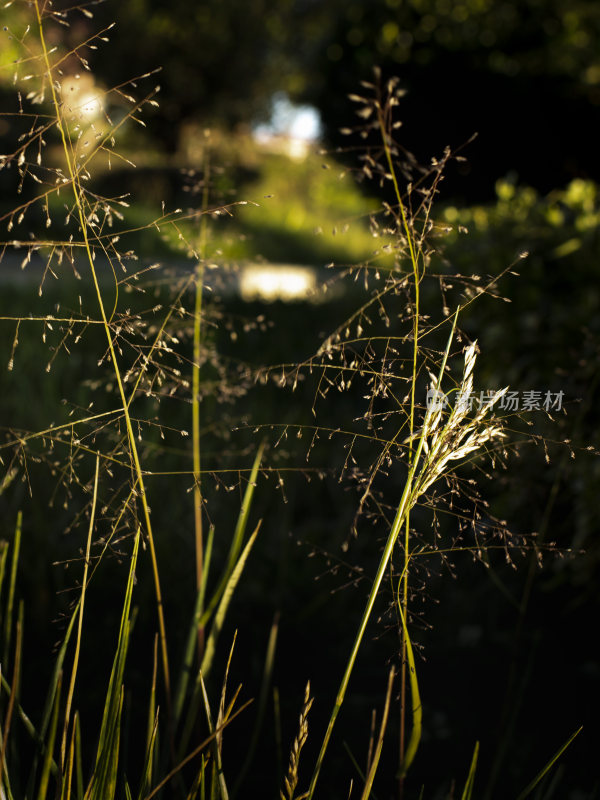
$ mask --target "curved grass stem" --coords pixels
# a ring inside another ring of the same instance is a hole
[[[196,561],[196,580],[198,593],[203,583],[204,559],[203,525],[202,514],[203,502],[201,480],[201,444],[200,421],[200,367],[202,351],[202,324],[204,275],[207,239],[207,222],[206,213],[202,214],[200,226],[200,258],[195,270],[195,297],[193,343],[192,390],[192,426],[194,489],[193,497],[194,503],[194,522]],[[205,147],[202,204],[203,213],[208,209],[210,173],[210,148],[207,140]],[[200,662],[203,656],[205,640],[204,626],[198,623],[198,656]],[[202,617],[203,608],[199,610]]]
[[[413,464],[413,454],[412,439],[414,432],[415,404],[415,393],[418,370],[418,353],[420,302],[420,282],[423,276],[419,274],[419,252],[416,247],[413,232],[410,226],[398,181],[389,141],[389,134],[380,104],[378,110],[379,129],[384,148],[387,165],[390,173],[408,247],[414,282],[413,333],[412,373],[411,380],[409,422],[410,442],[408,455],[409,467]],[[407,630],[405,621],[408,613],[408,592],[410,529],[410,512],[407,510],[405,522],[403,583],[401,609],[403,623],[402,644],[402,658],[400,688],[400,715],[399,750],[400,762],[404,763],[405,751],[406,689],[407,685]],[[404,775],[401,771],[399,779],[399,795],[402,799]]]
[[[154,538],[144,480],[129,408],[129,404],[117,358],[110,326],[94,263],[89,227],[84,208],[84,194],[79,175],[80,173],[75,164],[69,137],[62,120],[60,104],[52,77],[52,68],[45,39],[43,23],[39,0],[35,0],[35,5],[39,35],[46,72],[48,77],[57,125],[61,138],[70,182],[83,239],[84,249],[88,263],[101,316],[102,324],[106,334],[109,352],[119,393],[120,402],[125,421],[130,452],[133,486],[140,498],[150,553],[156,600],[163,671],[163,676],[168,709],[171,705],[170,677],[163,603]]]
[[[376,599],[394,548],[404,525],[409,510],[416,499],[416,489],[414,481],[416,471],[424,439],[421,437],[406,481],[404,489],[379,565],[368,599],[355,640],[337,695],[334,708],[329,720],[328,725],[313,774],[306,800],[312,800],[326,751],[330,740],[337,717],[343,703],[349,682]]]

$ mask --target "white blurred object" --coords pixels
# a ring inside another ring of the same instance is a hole
[[[308,267],[283,265],[273,266],[252,265],[242,269],[239,280],[239,288],[241,297],[245,300],[259,299],[268,301],[281,300],[287,301],[303,299],[310,295],[316,288],[317,283],[315,270]]]
[[[279,92],[272,97],[272,106],[271,117],[269,121],[255,126],[253,132],[256,142],[262,147],[271,152],[282,153],[295,160],[303,160],[308,154],[312,146],[319,138],[322,132],[322,125],[319,113],[315,107],[308,105],[297,105],[291,102],[285,93]]]
[[[85,121],[91,121],[101,116],[104,107],[103,102],[103,94],[97,89],[93,92],[87,93],[81,96],[78,108],[78,112]]]
[[[63,113],[70,122],[90,123],[102,116],[104,109],[104,92],[94,85],[94,79],[89,73],[66,76],[61,83],[61,95],[63,102]]]

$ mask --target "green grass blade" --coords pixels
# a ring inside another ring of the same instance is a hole
[[[77,745],[79,730],[78,712],[74,712],[73,727],[72,727],[68,754],[62,777],[62,781],[61,800],[71,800],[72,793],[73,774],[75,770],[75,778],[77,784],[78,772],[81,768],[80,763],[77,768],[77,759],[81,757],[79,742],[79,751]],[[76,796],[77,800],[81,798],[83,793],[78,784],[78,787]]]
[[[395,670],[392,664],[389,674],[384,708],[378,740],[361,797],[361,800],[367,800],[372,794],[372,787],[381,756],[383,744],[389,713]]]
[[[411,508],[418,498],[418,480],[415,488],[414,481],[424,443],[424,437],[421,433],[407,477],[399,504],[392,524],[360,623],[338,692],[313,772],[306,800],[312,800],[324,759],[338,714],[344,701],[349,682],[376,599],[393,551]],[[443,375],[447,357],[454,334],[456,321],[455,315],[439,376]]]
[[[247,484],[231,544],[225,569],[221,580],[200,620],[199,627],[204,627],[213,613],[226,589],[232,572],[237,562],[242,547],[252,502],[258,473],[265,445],[264,441],[260,446],[255,457],[249,480]]]
[[[469,771],[463,792],[461,796],[461,800],[472,800],[476,769],[477,765],[479,750],[479,742],[476,742],[473,754]]]
[[[108,800],[113,797],[117,771],[120,739],[120,728],[123,697],[123,677],[129,642],[129,637],[132,621],[130,614],[135,572],[139,548],[140,532],[139,527],[135,539],[125,595],[116,652],[110,677],[102,720],[95,766],[93,774],[85,796],[87,800]]]
[[[71,800],[71,792],[72,782],[75,751],[74,731],[72,729],[68,752],[67,753],[62,776],[62,785],[61,789],[60,800]]]
[[[405,517],[409,507],[411,496],[412,481],[418,460],[418,454],[413,462],[393,524],[384,549],[359,627],[338,691],[334,707],[329,719],[328,725],[315,766],[308,793],[307,800],[312,800],[322,765],[338,714],[344,701],[348,685],[377,596],[392,553],[403,525]],[[421,448],[423,440],[421,439],[419,444]]]
[[[403,611],[399,603],[398,608],[400,614],[406,646],[406,656],[408,661],[409,671],[409,680],[411,689],[412,709],[412,727],[411,734],[400,769],[400,777],[404,777],[407,773],[414,759],[420,743],[422,732],[422,707],[417,677],[415,660],[412,645]]]
[[[0,596],[1,596],[4,580],[6,565],[7,558],[9,549],[9,545],[8,541],[4,540],[0,540]],[[0,603],[0,624],[4,616],[2,605]]]
[[[140,785],[139,798],[151,784],[154,771],[158,724],[158,711],[156,707],[156,688],[158,664],[158,636],[155,636],[153,656],[153,671],[150,698],[148,712],[148,719],[146,743],[146,754],[144,768],[142,772],[142,779]]]
[[[217,736],[217,732],[213,723],[209,700],[202,674],[200,674],[200,683],[209,731],[214,737],[212,738],[213,760],[213,778],[211,792],[211,797],[217,795],[217,785],[221,800],[228,800],[228,793],[224,778],[221,759],[221,748]]]
[[[246,487],[232,542],[229,556],[228,569],[231,570],[238,559],[238,556],[241,549],[246,530],[251,507],[259,469],[265,447],[265,443],[263,440],[258,449],[253,464],[248,483]]]
[[[2,771],[6,765],[5,757],[7,750],[8,741],[11,728],[12,718],[19,689],[22,652],[23,608],[22,600],[19,605],[19,613],[17,621],[16,632],[15,653],[11,689],[7,708],[5,714],[4,728],[0,737],[0,780],[2,776]],[[10,792],[7,772],[6,776],[8,791]]]
[[[109,683],[102,723],[97,761],[100,757],[104,741],[114,721],[114,717],[110,717],[120,702],[121,688],[130,628],[130,612],[134,575],[138,552],[140,533],[138,528],[134,546],[123,608],[116,653]]]
[[[252,736],[247,751],[245,759],[232,792],[232,797],[236,796],[250,767],[258,742],[263,723],[272,676],[274,664],[279,624],[279,614],[277,614],[272,624],[268,642],[258,703],[257,716]]]
[[[76,793],[77,800],[83,800],[84,796],[83,764],[82,757],[81,732],[78,712],[76,711],[74,721],[75,743],[75,755],[76,759],[75,763],[76,769]]]
[[[198,605],[197,614],[199,618],[201,617],[204,609],[206,591],[212,557],[215,533],[215,529],[214,524],[210,526],[203,561],[203,570],[201,583],[198,595]]]
[[[4,624],[4,643],[2,664],[5,670],[9,662],[9,655],[12,632],[12,622],[14,602],[17,569],[20,551],[22,524],[22,512],[18,511],[13,544],[8,594]]]
[[[582,727],[581,725],[559,749],[544,767],[519,795],[518,794],[517,800],[523,800],[530,795],[533,790],[561,756],[581,731]]]
[[[215,528],[211,525],[209,531],[203,562],[202,580],[197,595],[194,613],[190,623],[183,663],[177,687],[174,708],[174,726],[176,729],[180,719],[184,701],[192,671],[198,636],[198,631],[203,614],[206,585],[212,556]]]
[[[48,786],[52,762],[52,758],[58,725],[58,717],[62,680],[62,673],[59,678],[55,699],[47,744],[45,753],[37,796],[37,800],[45,800],[47,795]]]
[[[111,707],[104,739],[104,746],[94,770],[91,781],[85,796],[86,800],[113,800],[115,796],[121,734],[121,723],[124,692],[122,685],[115,706]]]
[[[144,796],[143,800],[152,800],[164,787],[168,783],[190,762],[195,758],[200,755],[205,748],[211,743],[218,734],[250,705],[251,700],[244,703],[234,712],[229,715],[222,728],[218,728],[198,745],[179,762],[154,788],[150,793]],[[201,800],[205,800],[205,784],[203,783],[201,787]]]
[[[25,729],[32,739],[38,743],[38,745],[43,746],[43,740],[39,733],[22,707],[18,702],[15,702],[15,708]],[[1,685],[7,695],[10,695],[11,687],[4,675],[1,675]]]
[[[81,598],[79,598],[73,610],[71,618],[64,638],[57,656],[50,681],[39,731],[35,736],[38,742],[38,751],[35,756],[28,785],[27,797],[32,796],[39,759],[44,752],[44,741],[53,710],[57,691],[62,672],[67,649],[79,611],[79,605]],[[78,800],[82,797],[82,793],[78,796]],[[56,764],[53,768],[57,769]]]
[[[229,605],[234,592],[243,572],[248,557],[253,546],[261,526],[260,521],[250,537],[231,573],[225,588],[216,614],[211,627],[211,631],[207,643],[201,667],[202,674],[206,677],[211,669],[218,637],[224,623]]]
[[[48,726],[54,703],[54,699],[58,683],[58,677],[62,672],[67,649],[75,624],[79,611],[80,597],[75,606],[63,641],[56,660],[54,667],[46,700],[39,732],[42,738],[44,737]]]
[[[142,800],[152,783],[152,778],[154,759],[155,754],[158,728],[158,709],[155,716],[151,734],[147,743],[145,759],[142,775],[142,779],[138,796],[138,800]]]
[[[213,613],[217,611],[202,658],[201,671],[206,675],[212,665],[217,639],[223,624],[232,595],[242,573],[246,559],[259,529],[259,524],[241,554],[242,547],[265,443],[258,448],[245,492],[229,552],[226,567],[219,583],[200,619],[195,614],[188,638],[184,662],[177,693],[174,719],[179,721],[188,684],[198,628],[203,629]],[[192,695],[179,746],[180,756],[187,746],[192,726],[200,704],[200,686],[197,678]],[[207,571],[205,566],[203,578],[197,600],[196,609],[199,614],[204,604]],[[208,542],[206,561],[210,562],[214,529]]]
[[[0,789],[5,794],[0,794],[3,800],[14,800],[7,771],[5,770],[1,775],[0,785]],[[0,735],[0,745],[2,740],[1,733]]]
[[[98,453],[96,459],[92,503],[88,531],[84,567],[79,605],[78,626],[70,681],[67,695],[61,746],[61,765],[64,765],[72,702],[74,693],[81,647],[85,599],[88,581],[88,576],[92,538],[96,517],[96,510],[98,491],[100,457]]]
[[[343,746],[350,760],[362,782],[365,783],[367,779],[365,773],[359,764],[346,741],[344,741]],[[373,800],[377,800],[375,793],[371,791],[371,797]]]
[[[101,796],[102,800],[111,800],[115,797],[118,771],[118,764],[121,733],[121,723],[124,694],[124,688],[121,686],[118,710],[112,734],[110,750],[110,757],[107,762],[105,785]]]
[[[202,755],[200,768],[191,789],[186,798],[186,800],[197,800],[198,792],[202,790],[202,797],[204,797],[205,777],[205,773],[206,761],[204,755]]]
[[[216,643],[224,622],[230,601],[244,569],[248,557],[260,529],[261,523],[260,521],[241,554],[227,583],[208,638],[202,663],[195,682],[194,690],[191,697],[179,747],[179,753],[180,757],[187,746],[200,704],[203,678],[207,675],[211,668],[216,648]]]

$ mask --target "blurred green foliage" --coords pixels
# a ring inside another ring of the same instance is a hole
[[[584,455],[586,450],[598,451],[599,442],[596,428],[598,389],[600,374],[600,290],[596,276],[600,257],[600,193],[596,184],[578,180],[545,196],[507,179],[497,182],[497,203],[460,210],[450,205],[444,209],[443,217],[454,228],[449,238],[446,256],[455,271],[493,277],[503,274],[491,287],[494,294],[508,298],[509,304],[489,296],[478,299],[465,310],[466,330],[480,340],[483,351],[488,354],[486,380],[491,385],[510,385],[514,388],[565,391],[564,413],[542,424],[539,431],[548,438],[552,467],[542,467],[547,479],[552,473],[567,483],[574,512],[554,520],[554,532],[566,546],[586,547],[586,569],[600,566],[600,556],[587,501],[596,478],[597,466]],[[517,471],[522,487],[514,493],[514,509],[520,506],[531,514],[530,525],[536,530],[535,514],[541,519],[544,510],[532,502],[539,468],[530,463]],[[458,232],[458,225],[467,227],[468,235]],[[572,459],[570,448],[562,444],[566,439],[574,449]]]
[[[85,61],[105,86],[121,85],[125,79],[160,68],[161,104],[151,127],[172,150],[179,148],[184,122],[246,128],[270,113],[274,92],[285,92],[294,100],[312,102],[321,112],[328,140],[338,143],[338,128],[348,123],[347,93],[356,91],[361,80],[371,80],[373,67],[379,65],[386,77],[397,73],[410,93],[404,102],[405,142],[421,159],[439,151],[443,145],[459,146],[478,130],[483,140],[468,153],[474,162],[468,187],[451,182],[452,194],[463,192],[489,197],[493,182],[514,167],[522,180],[546,191],[575,177],[598,178],[600,166],[593,133],[600,97],[600,10],[595,0],[500,0],[356,0],[325,3],[257,0],[211,0],[191,6],[182,0],[137,0],[125,4],[110,0],[93,6],[94,19],[74,11],[70,28],[60,24],[59,12],[64,3],[55,3],[56,25],[49,24],[49,40],[65,54],[94,32],[115,22],[109,49],[83,47],[65,58],[61,68],[68,72],[80,70]],[[14,53],[8,35],[21,38],[25,25],[25,4],[17,1],[3,11],[9,33],[5,31],[0,85],[10,85]]]

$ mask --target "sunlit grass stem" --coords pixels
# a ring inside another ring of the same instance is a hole
[[[131,458],[131,464],[134,482],[140,497],[150,552],[158,617],[164,683],[168,707],[170,708],[170,678],[165,621],[157,558],[144,479],[135,438],[128,402],[114,346],[109,322],[107,317],[102,294],[97,277],[88,230],[88,223],[84,210],[83,192],[73,158],[66,131],[61,118],[61,111],[53,79],[49,81],[58,129],[60,133],[78,218],[84,242],[84,248],[88,261],[108,346],[126,426]],[[39,35],[47,75],[51,78],[52,74],[48,50],[45,40],[42,16],[39,4],[39,0],[35,0],[35,4]]]
[[[405,521],[412,497],[413,483],[421,450],[423,445],[423,438],[421,438],[406,481],[403,492],[372,586],[353,647],[337,694],[335,703],[318,757],[311,781],[308,794],[308,800],[313,797],[320,771],[338,714],[344,701],[349,682],[372,611],[384,576],[399,536]]]
[[[61,766],[64,770],[69,722],[79,661],[82,637],[83,621],[84,610],[90,560],[90,554],[93,530],[95,525],[98,488],[100,458],[98,453],[96,460],[92,501],[84,564],[84,570],[81,587],[81,593],[79,605],[78,624],[76,642],[70,681],[67,696],[61,747]]]
[[[203,503],[201,480],[201,443],[200,420],[200,367],[202,351],[202,306],[207,240],[207,216],[204,212],[201,218],[199,259],[195,271],[195,292],[192,379],[192,431],[194,490],[193,494],[196,565],[196,588],[199,593],[203,582],[203,567],[204,551],[202,509]],[[210,148],[207,134],[205,145],[202,202],[202,211],[206,212],[209,200],[210,165]],[[204,626],[198,623],[198,657],[202,659],[204,648]],[[200,616],[202,616],[203,607],[200,607]]]
[[[371,761],[364,788],[361,796],[361,800],[367,800],[371,795],[372,787],[380,760],[390,709],[393,684],[395,676],[395,668],[393,664],[389,671],[385,702],[377,744]]]
[[[412,317],[413,331],[413,347],[409,421],[410,440],[408,455],[409,465],[412,465],[413,455],[412,437],[414,432],[415,402],[418,364],[418,348],[420,313],[420,282],[422,277],[419,273],[418,254],[415,244],[413,232],[409,224],[397,177],[389,141],[390,129],[386,125],[380,103],[378,105],[378,116],[379,128],[388,167],[390,173],[406,239],[408,244],[414,282],[414,304]],[[399,743],[400,762],[404,761],[405,747],[406,694],[407,678],[407,649],[406,634],[406,622],[403,627],[403,635],[400,692],[400,720]],[[403,582],[401,610],[403,621],[407,620],[408,606],[409,551],[410,539],[410,510],[407,510],[405,522]],[[399,794],[401,799],[403,792],[403,773],[399,779]]]
[[[417,480],[415,480],[421,454],[425,445],[426,425],[424,425],[408,472],[403,491],[370,592],[354,643],[336,698],[334,706],[317,760],[307,796],[308,800],[313,798],[317,781],[338,714],[344,701],[350,679],[375,602],[394,549],[406,520],[409,511],[416,501],[419,494],[419,487],[428,467],[426,459]],[[453,319],[452,327],[440,368],[437,386],[439,388],[445,369],[455,329],[458,314],[458,310]],[[408,564],[404,567],[408,571]],[[428,414],[432,413],[428,408]]]

